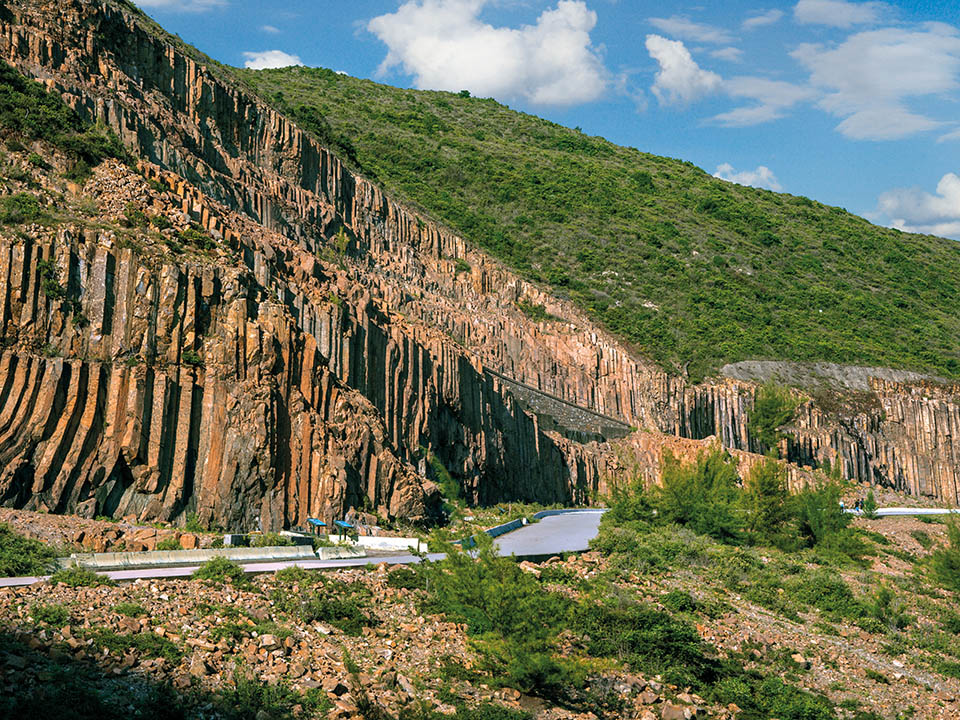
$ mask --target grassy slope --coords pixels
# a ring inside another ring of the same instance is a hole
[[[955,312],[960,296],[960,244],[876,227],[859,217],[802,198],[734,185],[713,178],[689,163],[645,154],[512,110],[495,102],[448,93],[399,89],[318,69],[235,71],[250,88],[315,133],[364,175],[381,183],[389,193],[426,211],[528,277],[579,303],[596,320],[669,370],[688,363],[691,375],[699,378],[727,362],[758,358],[866,364],[922,370],[953,377],[960,376],[960,316]]]

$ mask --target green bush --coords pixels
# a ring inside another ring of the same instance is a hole
[[[636,602],[613,603],[596,600],[579,604],[576,612],[574,627],[588,637],[587,647],[590,654],[597,657],[615,658],[628,664],[632,669],[651,675],[661,674],[666,682],[682,686],[703,686],[714,683],[719,678],[720,666],[716,659],[708,656],[712,650],[701,639],[695,628],[688,623],[673,618],[670,614]]]
[[[546,592],[534,576],[521,570],[514,560],[497,556],[491,538],[481,533],[476,548],[469,553],[450,545],[445,561],[427,564],[424,568],[428,593],[423,605],[424,611],[443,614],[453,621],[465,623],[480,658],[479,666],[497,683],[524,691],[549,696],[561,695],[582,684],[577,667],[556,657],[556,635],[562,628],[571,603],[559,594]]]
[[[240,669],[234,672],[233,685],[221,690],[217,702],[218,716],[226,720],[247,720],[255,718],[268,718],[272,720],[295,720],[326,717],[333,704],[321,689],[314,689],[304,693],[299,693],[293,690],[284,682],[273,684],[261,681],[255,677],[253,673],[245,669]]]
[[[107,650],[113,654],[124,655],[130,652],[152,658],[163,658],[172,665],[177,665],[183,657],[183,653],[171,640],[149,632],[129,634],[119,634],[109,629],[96,629],[87,632],[87,636],[93,640],[95,645]]]
[[[0,522],[0,577],[12,577],[41,575],[49,571],[57,555],[56,551],[39,541],[25,537],[17,533],[8,525]]]
[[[277,533],[265,533],[251,536],[250,546],[259,548],[285,546],[293,546],[294,542],[290,537],[284,536]]]
[[[68,625],[70,621],[70,610],[61,604],[34,604],[31,609],[31,615],[36,622],[58,628]]]
[[[952,519],[947,527],[948,537],[948,544],[934,551],[930,557],[929,561],[933,576],[944,588],[960,593],[960,525]]]
[[[219,585],[229,583],[235,586],[248,586],[249,581],[241,566],[222,556],[216,556],[202,565],[192,574],[193,578],[202,580],[210,584]]]
[[[18,193],[0,198],[0,223],[7,224],[20,224],[35,221],[42,215],[38,199],[33,195],[26,193]]]
[[[277,579],[287,586],[271,591],[270,598],[278,610],[307,624],[324,623],[334,626],[346,634],[356,636],[361,635],[364,627],[375,627],[378,621],[370,609],[370,593],[360,583],[339,583],[328,580],[321,575],[293,574],[284,575],[277,573]],[[292,587],[290,583],[297,583],[298,587]]]
[[[389,587],[397,589],[421,590],[426,588],[426,579],[423,573],[409,567],[405,566],[391,569],[387,578],[387,583]]]
[[[172,551],[181,550],[182,546],[177,538],[173,536],[169,536],[159,541],[156,545],[156,551]]]
[[[140,603],[132,602],[123,602],[113,606],[113,611],[121,615],[134,618],[147,615],[147,611]]]
[[[129,157],[116,135],[101,126],[93,126],[83,121],[73,110],[69,108],[57,92],[48,92],[38,83],[27,78],[6,63],[0,63],[0,128],[26,139],[46,141],[65,152],[74,164],[70,174],[77,179],[83,179],[91,166],[95,166],[108,156],[128,161]],[[8,140],[8,148],[12,142],[19,152],[25,149],[20,141]],[[80,172],[81,165],[85,172]]]
[[[181,360],[185,365],[193,367],[202,367],[204,363],[201,355],[196,351],[192,349],[187,349],[182,352],[181,356]]]
[[[723,542],[739,542],[742,538],[743,523],[738,514],[739,477],[736,462],[723,448],[715,447],[708,451],[700,453],[694,463],[683,465],[666,450],[664,454],[660,486],[652,488],[649,494],[649,502],[658,513],[658,522],[675,523],[689,528],[698,534],[707,535]]]
[[[76,565],[58,570],[50,576],[49,581],[52,584],[63,583],[73,588],[82,587],[111,586],[116,585],[115,581],[104,575],[99,574],[88,568]]]
[[[753,467],[744,480],[740,504],[743,511],[745,527],[753,544],[782,545],[788,541],[784,536],[789,517],[789,494],[787,486],[786,469],[782,464],[772,459],[767,459]]]
[[[793,397],[788,389],[767,383],[758,390],[753,407],[748,413],[748,435],[753,445],[761,452],[772,451],[783,436],[779,429],[792,420],[800,401]]]

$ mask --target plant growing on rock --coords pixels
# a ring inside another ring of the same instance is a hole
[[[747,425],[749,436],[761,452],[773,452],[783,436],[779,429],[792,420],[800,403],[788,390],[768,382],[758,390],[753,407],[749,412]]]
[[[202,580],[211,585],[222,585],[228,583],[238,587],[247,586],[249,582],[242,568],[236,563],[222,556],[217,556],[206,562],[195,571],[191,577]]]
[[[49,570],[58,553],[51,547],[31,538],[27,538],[17,533],[8,525],[0,522],[0,577],[30,576],[43,574]]]
[[[61,583],[65,584],[73,588],[82,587],[113,586],[117,583],[105,575],[101,575],[88,568],[76,565],[69,566],[71,567],[61,569],[51,575],[49,579],[50,583],[55,585]]]

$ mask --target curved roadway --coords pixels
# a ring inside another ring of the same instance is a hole
[[[587,550],[590,539],[597,535],[601,518],[604,510],[583,510],[550,516],[499,537],[495,541],[501,555],[515,555],[519,557],[543,557]],[[420,561],[414,554],[395,554],[389,555],[373,555],[361,558],[351,558],[335,560],[298,560],[254,563],[245,563],[242,568],[249,573],[267,573],[295,566],[307,569],[332,569],[363,566],[385,562],[389,564],[408,564]],[[128,581],[143,579],[188,577],[200,566],[189,566],[110,571],[100,573],[115,580]],[[18,578],[0,578],[0,588],[30,585],[47,577],[22,577]],[[429,560],[438,560],[444,557],[440,552],[427,555]]]

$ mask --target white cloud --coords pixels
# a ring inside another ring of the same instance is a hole
[[[300,58],[296,55],[289,54],[279,50],[268,50],[270,51],[252,52],[243,52],[245,60],[244,66],[249,69],[258,70],[287,67],[297,65],[302,65]]]
[[[846,136],[853,139],[884,140],[896,139],[937,128],[943,123],[911,111],[906,104],[909,98],[943,95],[960,87],[960,39],[955,28],[941,24],[927,24],[920,29],[912,30],[891,28],[854,34],[837,46],[803,44],[790,54],[810,71],[810,82],[827,93],[819,104],[823,109],[843,119],[837,129]]]
[[[933,234],[960,240],[960,176],[949,172],[939,181],[935,195],[918,188],[891,190],[881,195],[878,202],[878,210],[890,218],[891,226],[906,231]]]
[[[753,171],[736,172],[734,167],[728,163],[724,163],[717,168],[714,177],[738,184],[768,189],[778,192],[784,190],[772,170],[765,166],[759,166]]]
[[[819,24],[842,28],[848,28],[857,24],[866,24],[878,22],[885,13],[889,6],[882,2],[866,2],[856,3],[845,0],[800,0],[794,8],[794,17],[797,22],[807,24]]]
[[[726,30],[709,25],[697,23],[683,16],[673,16],[669,18],[650,18],[649,22],[658,29],[672,36],[685,40],[704,43],[721,44],[731,43],[734,39]]]
[[[757,104],[741,107],[715,116],[712,120],[721,125],[729,127],[743,127],[755,125],[783,117],[787,109],[803,101],[812,99],[817,93],[809,87],[798,86],[787,82],[777,81],[756,77],[736,77],[725,82],[723,89],[730,97],[751,99]]]
[[[957,129],[942,136],[938,139],[938,142],[943,142],[955,140],[960,140],[960,128]]]
[[[760,27],[766,26],[777,23],[784,15],[783,10],[772,9],[771,10],[749,17],[743,21],[742,26],[743,30],[751,30]]]
[[[741,49],[732,46],[714,50],[709,53],[711,57],[730,62],[739,62],[742,60],[743,52]]]
[[[281,32],[280,29],[272,25],[263,25],[260,29],[264,32],[272,34],[278,34]]]
[[[571,105],[596,100],[608,86],[608,75],[597,50],[591,45],[590,34],[597,22],[597,15],[581,0],[558,0],[556,7],[541,14],[535,24],[517,28],[495,27],[480,20],[480,13],[492,0],[406,0],[396,12],[373,18],[366,28],[387,45],[389,52],[379,69],[381,73],[396,67],[413,76],[416,87],[456,91],[466,89],[479,96],[515,97],[546,105]]]
[[[227,5],[227,0],[135,0],[135,4],[142,8],[148,8],[177,11],[194,12],[202,12],[217,7],[222,7]]]
[[[646,47],[651,57],[658,62],[660,69],[657,74],[652,91],[662,105],[685,104],[717,90],[722,84],[722,78],[715,73],[700,68],[682,42],[669,40],[658,35],[651,34],[646,37]]]

